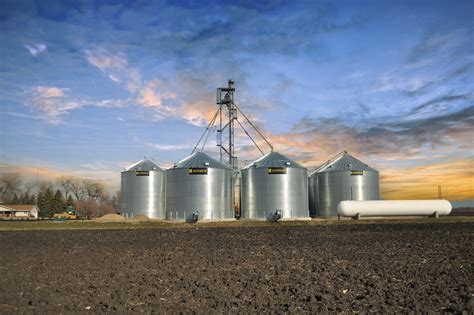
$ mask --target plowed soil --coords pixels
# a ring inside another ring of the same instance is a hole
[[[0,232],[0,313],[80,313],[95,312],[222,313],[253,313],[380,312],[386,313],[401,312],[474,312],[473,295],[474,223],[442,223],[413,224],[380,224],[315,226],[283,226],[236,228],[222,227],[204,228],[200,227],[133,230],[84,230],[16,231]]]

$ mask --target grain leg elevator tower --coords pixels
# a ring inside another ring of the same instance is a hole
[[[263,156],[265,154],[238,118],[239,113],[243,117],[243,121],[249,124],[254,130],[264,141],[270,148],[273,152],[273,147],[269,142],[239,107],[235,102],[234,98],[235,88],[233,80],[228,80],[227,86],[217,88],[216,95],[216,105],[219,107],[196,145],[192,153],[203,150],[210,133],[217,127],[217,145],[219,148],[220,162],[228,164],[233,171],[232,182],[232,204],[237,216],[240,214],[240,206],[241,174],[238,165],[238,159],[235,153],[235,125],[238,124]]]

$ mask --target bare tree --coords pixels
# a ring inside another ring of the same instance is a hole
[[[23,184],[23,189],[25,193],[33,195],[36,193],[37,187],[36,183],[32,181],[25,181]]]
[[[88,179],[84,179],[83,182],[84,189],[88,198],[89,199],[98,200],[102,200],[107,197],[107,195],[105,187],[101,182],[95,181]]]
[[[13,195],[21,193],[21,189],[22,177],[19,173],[5,173],[0,176],[0,192],[1,202],[8,202],[13,199]]]
[[[89,200],[86,199],[82,200],[76,200],[74,204],[77,211],[78,211],[81,218],[90,218],[92,215],[93,210],[95,205],[93,200]]]
[[[84,180],[80,178],[74,177],[62,177],[57,181],[59,186],[60,186],[66,196],[67,195],[72,194],[75,198],[75,199],[79,201],[83,199],[87,194],[86,190],[84,186]]]
[[[52,190],[50,191],[55,191],[56,189],[55,184],[53,182],[45,180],[44,180],[38,183],[38,191],[43,193],[48,189]]]
[[[57,184],[63,192],[67,199],[67,197],[71,192],[70,181],[71,177],[62,176],[57,180]]]
[[[61,178],[58,182],[62,189],[72,194],[76,198],[75,205],[81,216],[86,218],[95,217],[114,212],[114,208],[111,204],[110,199],[104,184],[98,181],[90,179],[83,179],[71,177]]]

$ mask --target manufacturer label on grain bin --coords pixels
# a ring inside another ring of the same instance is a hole
[[[351,176],[359,175],[363,175],[363,171],[351,171]]]
[[[189,168],[188,170],[188,174],[191,175],[207,175],[208,173],[208,169],[206,168]]]
[[[149,171],[136,171],[136,176],[149,176]]]
[[[268,170],[268,174],[286,174],[286,168],[284,167],[270,167],[266,170]]]

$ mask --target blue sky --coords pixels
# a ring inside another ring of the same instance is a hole
[[[291,156],[311,168],[345,149],[379,169],[382,176],[382,191],[388,196],[397,197],[413,189],[413,176],[417,176],[418,198],[428,198],[435,181],[451,190],[453,200],[474,198],[473,176],[474,68],[473,23],[474,5],[472,1],[263,1],[148,1],[2,1],[0,13],[1,37],[0,83],[0,158],[5,168],[15,167],[22,170],[40,167],[46,174],[69,173],[81,176],[94,176],[116,186],[122,168],[148,154],[166,166],[188,155],[215,108],[215,89],[226,84],[229,78],[236,81],[236,101],[256,122],[278,151]],[[238,151],[241,162],[259,157],[243,139]],[[211,152],[216,150],[213,135],[208,146]]]

